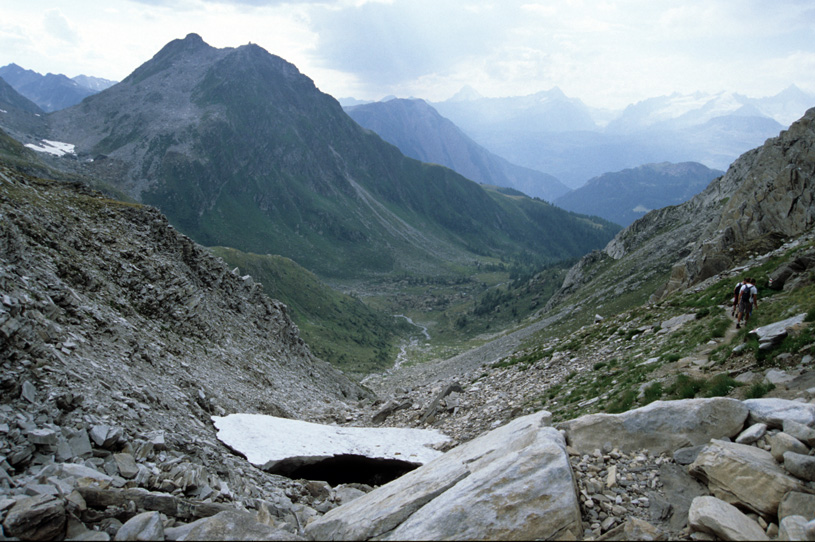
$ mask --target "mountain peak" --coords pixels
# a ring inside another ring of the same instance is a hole
[[[792,84],[786,88],[779,93],[775,98],[798,99],[802,98],[807,99],[812,97],[806,93],[795,84]]]
[[[168,54],[177,54],[185,52],[193,52],[205,48],[210,48],[210,46],[204,41],[200,35],[194,33],[190,33],[185,38],[173,40],[166,45],[156,54],[154,58]]]
[[[198,34],[190,33],[185,38],[172,40],[168,43],[150,60],[139,67],[124,80],[131,83],[137,83],[147,78],[156,73],[164,70],[175,63],[179,58],[191,56],[201,55],[211,51],[216,51],[216,49],[208,45]]]
[[[452,102],[456,102],[475,101],[484,97],[479,93],[472,87],[470,85],[466,85],[448,100],[448,101]]]

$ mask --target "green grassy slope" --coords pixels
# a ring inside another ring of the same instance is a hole
[[[395,358],[398,344],[411,330],[406,328],[403,320],[397,319],[368,307],[357,298],[337,292],[324,284],[313,274],[289,259],[281,256],[252,254],[225,247],[212,247],[211,251],[232,266],[237,266],[241,273],[247,273],[263,285],[266,294],[285,303],[289,308],[292,318],[298,326],[302,337],[316,355],[350,374],[366,374],[370,372],[383,370],[390,366]]]

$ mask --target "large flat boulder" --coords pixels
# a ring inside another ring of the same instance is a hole
[[[553,539],[562,536],[581,536],[582,528],[575,483],[562,435],[555,429],[547,426],[550,415],[547,411],[520,418],[450,451],[420,468],[349,503],[333,510],[307,527],[306,534],[315,539],[354,540],[382,539],[399,540],[482,539],[503,540]]]
[[[790,329],[800,326],[805,320],[806,314],[804,313],[781,321],[754,329],[749,333],[757,335],[760,344],[760,348],[767,349],[781,342],[788,334]]]
[[[766,541],[770,539],[761,527],[754,521],[739,510],[734,506],[714,497],[704,496],[694,499],[689,512],[689,524],[692,530],[706,532],[726,541]]]
[[[203,518],[189,524],[166,529],[164,533],[167,540],[176,541],[201,541],[214,540],[248,541],[263,540],[268,541],[301,540],[305,539],[286,531],[278,529],[257,521],[257,516],[253,513],[234,510],[232,511],[223,511],[211,517]],[[149,540],[152,538],[142,538],[138,540]]]
[[[764,423],[769,427],[782,428],[784,421],[789,420],[811,427],[815,425],[815,405],[791,400],[776,398],[760,398],[743,401],[745,405],[749,410],[749,418],[752,423]]]
[[[582,455],[607,446],[628,452],[646,449],[655,454],[666,452],[671,453],[681,448],[706,444],[713,438],[733,437],[741,432],[749,410],[738,400],[726,398],[712,398],[675,401],[657,401],[643,407],[620,414],[592,414],[562,423],[558,427],[565,430],[569,444]]]
[[[714,496],[730,504],[751,510],[767,518],[776,516],[779,505],[785,495],[791,491],[804,491],[804,483],[790,475],[775,461],[770,452],[752,446],[718,440],[714,440],[699,455],[689,468],[689,473],[707,483],[709,489]]]

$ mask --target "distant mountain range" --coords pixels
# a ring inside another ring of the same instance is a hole
[[[625,227],[652,210],[683,203],[706,188],[712,180],[724,174],[723,171],[710,169],[699,163],[687,162],[677,164],[667,163],[649,164],[617,172],[607,173],[588,181],[585,185],[554,200],[555,204],[565,209],[581,213],[599,216]]]
[[[83,100],[80,104],[48,114],[49,140],[73,144],[75,153],[51,160],[54,165],[106,180],[138,201],[158,207],[178,229],[205,246],[229,246],[249,253],[283,255],[324,277],[349,279],[400,274],[458,276],[463,268],[531,253],[541,262],[573,258],[604,245],[620,228],[604,220],[571,213],[538,200],[487,189],[442,166],[426,164],[407,157],[353,121],[333,98],[320,92],[295,66],[255,45],[221,49],[210,47],[195,33],[167,45],[120,83]]]
[[[44,112],[39,106],[19,93],[0,77],[0,125],[4,126],[8,132],[29,134],[33,137],[44,137],[46,133],[46,124],[42,116]]]
[[[362,105],[346,107],[346,112],[362,126],[374,131],[385,140],[395,145],[406,155],[424,162],[436,163],[449,167],[467,178],[483,184],[514,188],[528,195],[550,201],[566,193],[569,189],[554,177],[541,172],[515,165],[483,148],[475,142],[453,123],[439,114],[434,108],[422,100],[393,99]]]
[[[463,133],[455,124],[443,117],[431,106],[422,100],[391,99],[386,101],[346,107],[346,112],[361,125],[374,131],[387,141],[395,145],[405,154],[424,161],[443,164],[480,183],[513,188],[531,196],[543,198],[567,210],[602,217],[624,227],[651,210],[684,202],[705,188],[711,180],[725,173],[694,162],[648,164],[618,172],[605,173],[573,191],[552,177],[508,162],[483,148]],[[725,126],[730,118],[715,118],[714,123]]]
[[[35,103],[45,112],[52,112],[78,103],[86,97],[112,86],[116,82],[100,78],[82,75],[70,79],[66,75],[49,73],[44,75],[23,68],[13,63],[0,68],[0,77],[20,94]]]
[[[447,101],[431,104],[440,114],[449,119],[485,148],[513,163],[553,175],[572,188],[580,187],[586,180],[610,171],[617,171],[649,163],[696,161],[715,169],[725,169],[742,153],[763,143],[815,104],[815,98],[794,86],[773,97],[754,99],[731,93],[682,95],[678,94],[646,100],[632,105],[618,113],[590,108],[577,99],[569,98],[557,88],[529,96],[506,98],[483,98],[471,89],[465,89]]]
[[[427,157],[418,158],[446,165],[479,182],[512,187],[533,196],[551,200],[561,188],[535,190],[541,182],[530,170],[544,174],[570,188],[577,188],[593,177],[650,163],[695,161],[711,168],[725,170],[740,154],[774,136],[815,104],[815,96],[792,86],[772,97],[752,98],[736,93],[715,93],[675,94],[647,99],[619,110],[593,108],[555,88],[526,96],[486,98],[470,87],[466,86],[452,98],[441,102],[427,102],[441,117],[453,123],[473,143],[493,154],[487,167],[481,158],[466,158],[457,151],[444,160],[428,142],[423,150]],[[48,74],[44,76],[11,63],[0,69],[0,76],[47,113],[76,104],[89,95],[110,87],[114,81],[82,75],[70,79],[63,75]],[[384,125],[373,128],[362,123],[410,156],[419,157],[383,133]],[[373,106],[372,102],[346,97],[339,100],[344,107]],[[495,165],[495,158],[506,160],[504,165]],[[396,121],[398,116],[390,114],[390,122]],[[380,101],[387,104],[393,97],[387,97]]]

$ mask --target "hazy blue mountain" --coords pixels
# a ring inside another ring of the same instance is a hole
[[[537,197],[550,201],[568,192],[569,188],[553,177],[544,173],[512,164],[506,160],[495,155],[476,143],[453,123],[439,114],[434,108],[422,100],[393,99],[388,101],[365,104],[346,108],[346,112],[362,126],[374,131],[385,140],[395,145],[407,156],[426,162],[435,163],[449,167],[467,178],[483,184],[514,188],[530,196]]]
[[[44,112],[52,112],[78,103],[86,97],[96,92],[63,75],[50,73],[43,75],[33,71],[24,69],[13,63],[0,68],[0,76],[19,93],[38,105]]]
[[[544,133],[589,130],[594,130],[598,128],[591,115],[589,108],[578,99],[568,98],[558,87],[524,97],[490,98],[481,97],[474,90],[466,88],[447,101],[430,103],[440,114],[454,123],[477,141],[493,132],[540,132]]]
[[[639,167],[601,175],[588,181],[585,185],[555,200],[555,204],[565,209],[581,213],[599,216],[623,226],[627,226],[651,210],[679,204],[688,200],[708,186],[712,180],[724,174],[723,171],[710,169],[699,163],[686,162],[676,164],[670,163],[648,164]]]
[[[92,76],[82,75],[82,74],[72,78],[72,80],[78,83],[78,84],[95,92],[99,92],[108,88],[116,84],[116,81],[106,79]]]
[[[757,101],[736,93],[728,93],[708,94],[699,92],[691,95],[676,94],[648,99],[627,107],[618,118],[609,123],[606,129],[606,133],[630,133],[651,130],[676,131],[704,124],[714,119],[723,117],[772,118],[772,116],[763,112]]]
[[[20,139],[24,139],[23,134],[39,137],[45,136],[46,131],[46,123],[43,117],[43,110],[36,104],[19,93],[1,77],[0,79],[0,128]]]
[[[79,160],[92,173],[118,185],[140,201],[159,207],[177,228],[205,246],[231,246],[245,252],[282,255],[323,276],[348,278],[396,273],[445,274],[481,260],[530,252],[547,261],[573,257],[604,245],[619,228],[600,219],[579,216],[535,199],[489,191],[447,168],[407,158],[399,150],[351,120],[335,99],[319,91],[295,66],[253,44],[216,50],[193,33],[184,39],[172,41],[120,83],[72,107],[49,115],[53,139],[75,144]]]
[[[616,113],[588,107],[578,100],[569,98],[557,89],[529,96],[502,98],[485,98],[467,87],[447,101],[431,104],[444,116],[448,118],[479,144],[512,163],[553,175],[573,189],[595,176],[648,163],[696,161],[714,169],[725,169],[742,153],[761,144],[815,104],[815,97],[793,86],[772,98],[753,99],[734,93],[674,95],[646,99]]]
[[[344,107],[349,107],[371,103],[371,101],[367,100],[362,100],[351,97],[344,97],[340,98],[337,98],[338,102]]]

